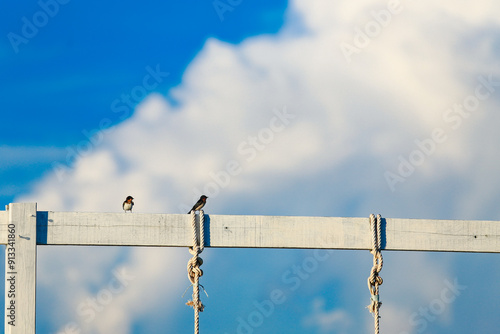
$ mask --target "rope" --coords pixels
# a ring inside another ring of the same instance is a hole
[[[373,264],[370,275],[368,279],[368,285],[371,295],[371,304],[367,306],[370,312],[373,313],[375,322],[375,334],[379,334],[379,310],[382,304],[379,300],[379,287],[383,282],[383,281],[379,274],[383,266],[383,258],[380,250],[381,246],[381,216],[380,214],[375,217],[372,213],[370,216],[370,225],[372,233],[372,244]]]
[[[204,306],[200,300],[199,291],[199,278],[203,276],[203,272],[200,268],[204,261],[198,255],[204,250],[204,211],[200,210],[199,214],[200,220],[200,240],[198,244],[198,230],[196,224],[196,216],[194,210],[191,211],[193,238],[193,246],[189,247],[189,251],[193,256],[188,262],[187,267],[188,277],[193,287],[193,292],[192,299],[185,304],[194,308],[195,328],[195,334],[199,334],[199,312],[203,312]]]

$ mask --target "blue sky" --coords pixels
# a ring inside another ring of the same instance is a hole
[[[1,101],[3,127],[0,133],[0,199],[3,204],[24,201],[37,202],[39,210],[120,212],[120,203],[129,194],[136,198],[135,212],[184,213],[202,192],[209,196],[206,214],[231,214],[368,217],[371,212],[389,217],[449,219],[500,220],[498,133],[500,98],[500,29],[497,18],[500,7],[494,0],[433,4],[405,1],[386,2],[365,0],[357,2],[305,1],[236,1],[168,3],[96,2],[49,2],[11,3],[0,13]],[[200,319],[203,333],[367,333],[373,321],[365,307],[370,300],[366,283],[372,260],[369,252],[349,251],[205,249],[202,282],[210,295]],[[40,333],[69,334],[68,324],[73,324],[84,333],[186,333],[192,330],[192,313],[181,296],[188,284],[185,268],[189,255],[186,249],[94,247],[39,247],[38,269],[37,328]],[[500,323],[494,312],[500,294],[493,288],[500,278],[500,260],[496,254],[465,254],[384,252],[382,324],[383,333],[496,333]],[[85,303],[106,293],[121,271],[131,280],[92,316]],[[276,289],[283,292],[283,302],[261,311]],[[318,265],[310,274],[301,277],[295,271],[309,261]]]
[[[89,140],[86,134],[100,128],[101,119],[109,119],[112,126],[122,121],[124,113],[111,107],[112,102],[141,82],[147,71],[147,66],[154,68],[161,63],[160,71],[167,73],[153,90],[166,94],[169,89],[179,84],[185,68],[201,48],[207,38],[212,37],[232,43],[237,43],[251,35],[277,32],[283,23],[283,15],[286,5],[285,1],[241,3],[237,10],[220,12],[223,22],[211,3],[174,3],[154,2],[138,5],[132,2],[90,3],[69,2],[65,4],[49,1],[47,7],[55,16],[46,15],[47,23],[36,30],[31,38],[23,37],[30,31],[23,18],[34,24],[45,7],[34,1],[30,3],[12,3],[1,13],[2,51],[2,72],[1,93],[4,124],[24,123],[22,127],[6,127],[0,134],[0,141],[5,148],[13,146],[55,148],[59,149],[33,161],[9,161],[1,170],[2,178],[8,182],[0,195],[3,202],[11,202],[17,192],[26,190],[28,181],[35,179],[50,168],[52,161],[58,161],[67,164],[68,151],[64,147],[77,145],[81,140]],[[133,105],[141,101],[138,94],[129,99]]]

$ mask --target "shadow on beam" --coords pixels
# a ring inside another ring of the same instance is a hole
[[[48,224],[48,211],[37,211],[36,215],[37,229],[37,238],[36,242],[40,245],[40,244],[45,245],[47,244]]]

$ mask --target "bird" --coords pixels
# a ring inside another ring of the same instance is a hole
[[[123,202],[122,207],[125,212],[130,211],[128,212],[132,212],[132,209],[134,205],[133,199],[135,199],[131,196],[127,196],[126,200]]]
[[[204,195],[203,194],[197,202],[196,202],[192,208],[188,213],[188,214],[192,212],[193,211],[201,210],[204,206],[206,204],[206,200],[208,197]]]

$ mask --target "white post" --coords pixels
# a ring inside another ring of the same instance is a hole
[[[36,214],[37,210],[36,203],[15,203],[8,206],[9,217],[7,228],[7,241],[5,257],[5,334],[35,334],[36,322],[35,314],[36,282]]]

